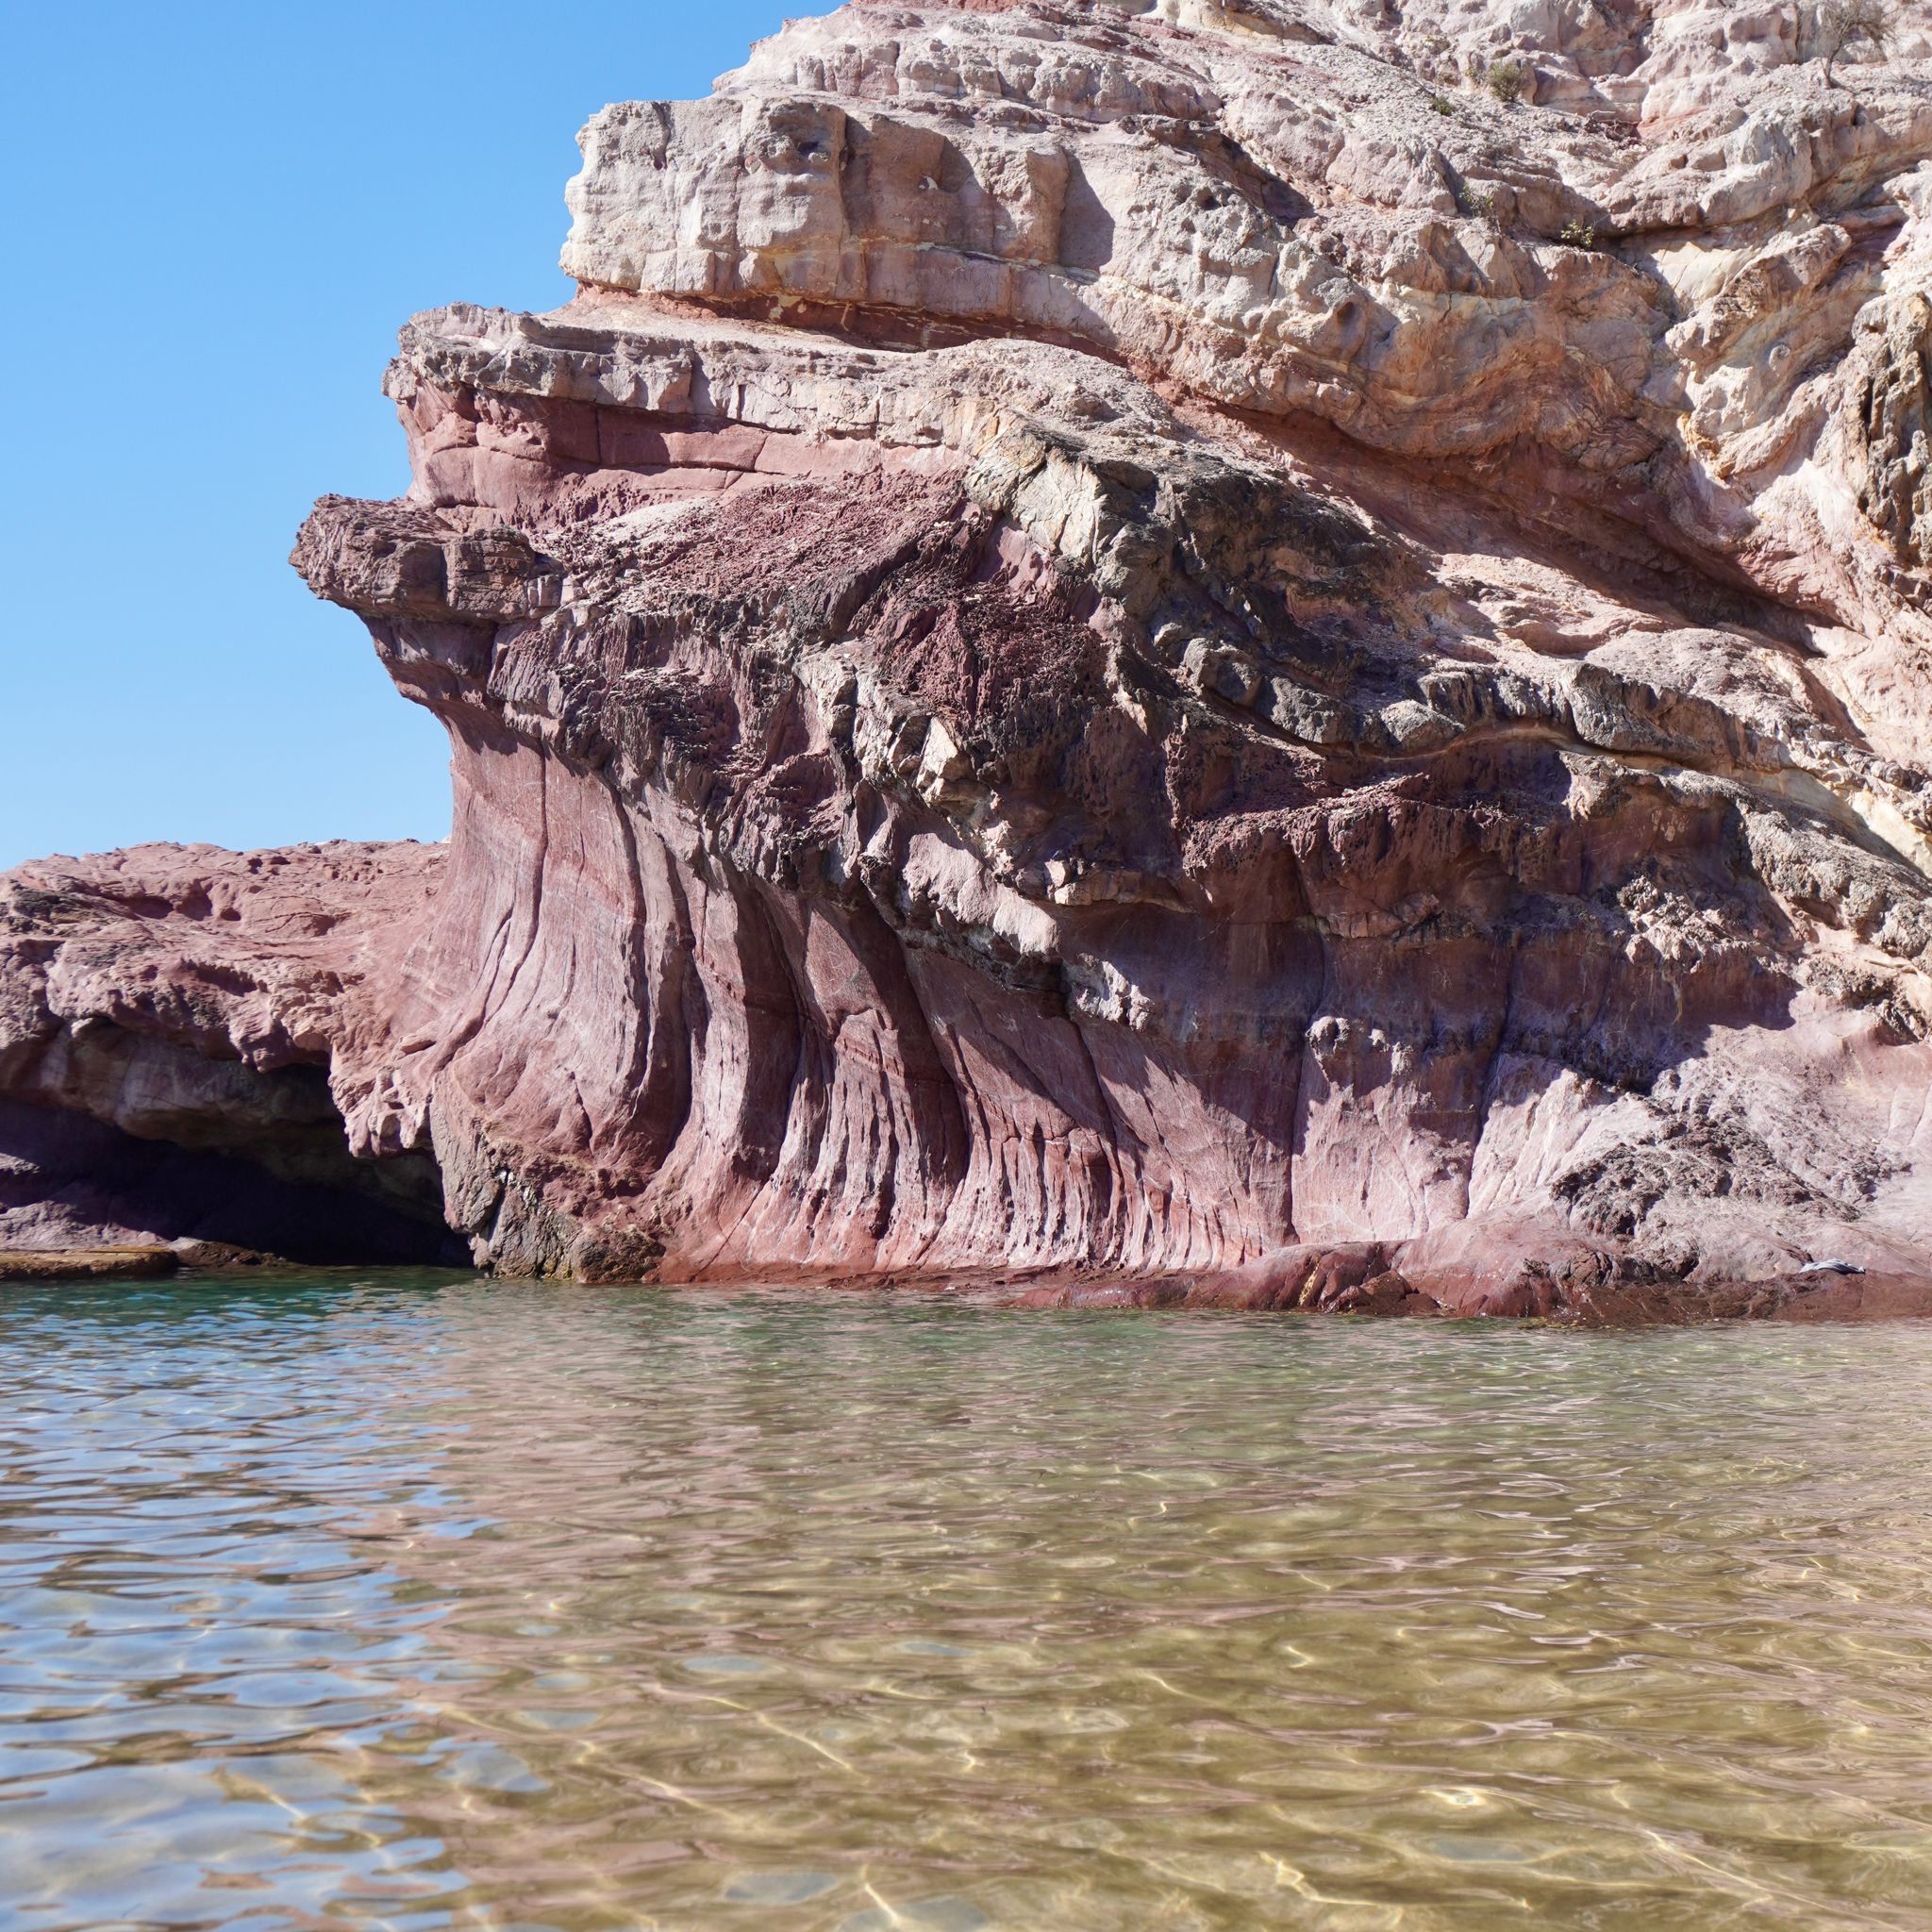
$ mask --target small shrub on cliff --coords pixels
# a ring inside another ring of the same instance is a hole
[[[1465,185],[1459,192],[1458,201],[1464,214],[1483,221],[1493,228],[1500,226],[1494,194],[1490,191],[1473,189]]]
[[[1864,46],[1882,58],[1899,21],[1890,0],[1825,0],[1819,12],[1819,42],[1824,58],[1824,81],[1827,88],[1835,86],[1833,64],[1851,48]]]
[[[1434,111],[1442,116],[1453,116],[1454,110],[1449,102],[1441,93],[1432,93],[1429,97],[1429,105]]]
[[[1520,62],[1499,60],[1491,63],[1487,71],[1486,83],[1492,95],[1506,105],[1513,104],[1521,97],[1524,88],[1524,75]],[[1873,0],[1847,0],[1847,4],[1873,4]]]
[[[1586,250],[1593,250],[1598,243],[1594,227],[1574,220],[1565,225],[1558,238],[1562,244]]]

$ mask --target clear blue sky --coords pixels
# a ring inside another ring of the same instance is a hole
[[[248,846],[339,836],[441,838],[448,829],[444,740],[430,719],[394,694],[356,619],[314,601],[285,562],[296,528],[318,493],[393,495],[407,484],[401,432],[377,387],[398,326],[410,312],[457,298],[543,309],[570,293],[556,265],[577,127],[608,100],[699,94],[783,17],[782,0],[512,6],[494,0],[99,1],[14,8],[0,65],[0,326],[8,395],[0,494],[0,864],[159,838]]]

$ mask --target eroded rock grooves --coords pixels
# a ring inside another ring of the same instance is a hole
[[[856,5],[768,39],[706,102],[610,107],[587,127],[563,258],[581,292],[548,317],[458,306],[412,320],[389,375],[416,480],[395,504],[322,500],[293,558],[316,591],[362,616],[400,689],[448,725],[457,801],[450,847],[127,854],[13,874],[0,1019],[0,1088],[21,1115],[180,1141],[150,1090],[163,1062],[178,1117],[256,1107],[288,1069],[323,1069],[348,1156],[378,1176],[435,1159],[448,1224],[500,1271],[682,1279],[1071,1269],[1205,1281],[1259,1303],[1578,1311],[1625,1289],[1693,1299],[1827,1258],[1923,1274],[1932,1063],[1932,487],[1926,480],[1932,270],[1932,39],[1908,8],[1884,62],[1841,60],[1826,86],[1813,8],[1698,4],[1380,8],[1281,0]],[[28,1150],[1,1219],[60,1220]],[[154,1231],[75,1210],[80,1231]]]

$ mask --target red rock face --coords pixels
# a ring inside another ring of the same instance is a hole
[[[131,1240],[271,1251],[309,1261],[435,1262],[463,1257],[444,1224],[434,1161],[391,1141],[385,1161],[353,1158],[339,1108],[354,1102],[352,1062],[387,1000],[368,984],[387,938],[418,914],[443,869],[444,853],[425,846],[333,844],[251,855],[155,844],[80,862],[57,859],[21,868],[0,880],[0,1249],[67,1249]]]
[[[125,855],[14,874],[0,1001],[0,1084],[22,1144],[90,1123],[131,1141],[245,1159],[257,1123],[307,1105],[299,1183],[414,1212],[433,1158],[448,1226],[503,1272],[676,1279],[1043,1271],[1245,1306],[1539,1314],[1696,1308],[1823,1257],[1913,1274],[1925,1211],[1931,587],[1911,465],[1924,407],[1923,72],[1870,74],[1855,113],[1791,46],[1701,92],[1707,40],[1657,70],[1578,42],[1513,107],[1427,69],[1443,52],[1338,12],[1320,37],[1285,0],[1146,13],[1032,1],[1017,8],[857,7],[786,29],[706,104],[612,108],[587,128],[567,259],[584,291],[549,318],[457,307],[412,321],[390,374],[416,478],[400,503],[321,502],[293,558],[318,593],[360,614],[400,689],[448,726],[457,802],[450,847]],[[20,1155],[0,1238],[161,1233],[156,1214]]]

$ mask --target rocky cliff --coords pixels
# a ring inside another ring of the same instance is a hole
[[[323,499],[293,558],[315,591],[360,615],[399,688],[449,728],[456,809],[448,849],[144,850],[13,874],[0,966],[0,1231],[185,1232],[93,1192],[48,1149],[78,1133],[257,1161],[425,1228],[425,1174],[478,1259],[506,1272],[684,1278],[1067,1268],[1273,1281],[1291,1300],[1345,1251],[1464,1307],[1555,1307],[1612,1284],[1749,1282],[1824,1257],[1913,1270],[1932,1197],[1932,24],[1920,7],[1841,52],[1813,6],[1610,0],[1185,0],[854,5],[770,38],[704,102],[608,107],[585,128],[563,260],[580,293],[541,318],[457,305],[412,320],[386,381],[410,441],[414,485],[394,504]]]

